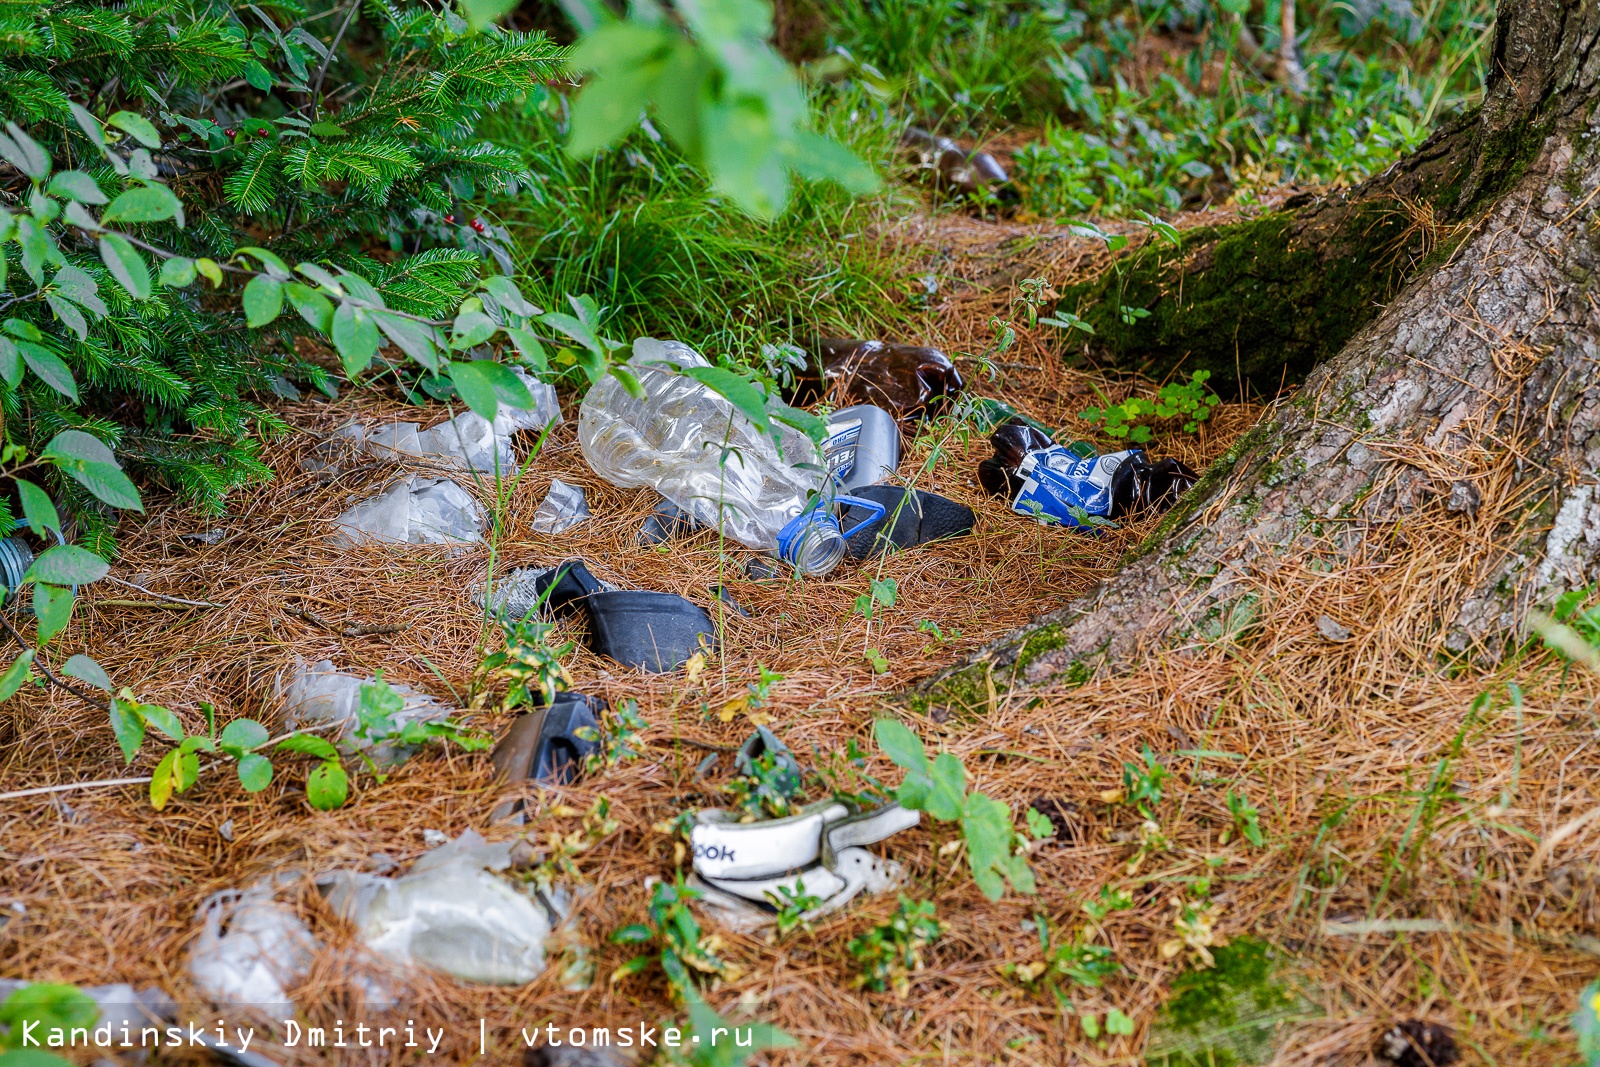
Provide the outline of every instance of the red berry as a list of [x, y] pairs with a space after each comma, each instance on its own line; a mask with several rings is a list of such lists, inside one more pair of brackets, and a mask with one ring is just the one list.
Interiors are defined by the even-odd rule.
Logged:
[[476, 218], [470, 223], [473, 230], [480, 234], [486, 232], [487, 227], [481, 218]]
[[255, 131], [255, 135], [258, 137], [264, 137], [268, 135], [268, 130], [265, 128], [257, 128]]
[[455, 224], [457, 220], [453, 214], [448, 214], [444, 217], [444, 221], [448, 224]]
[[229, 128], [224, 131], [226, 136], [231, 139], [237, 136], [237, 130], [233, 128]]

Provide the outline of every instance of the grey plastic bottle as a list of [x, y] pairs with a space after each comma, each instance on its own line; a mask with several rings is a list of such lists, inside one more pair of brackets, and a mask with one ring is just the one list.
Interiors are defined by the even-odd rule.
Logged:
[[891, 480], [898, 466], [900, 443], [899, 429], [892, 415], [884, 409], [871, 405], [856, 405], [835, 411], [827, 419], [828, 435], [822, 447], [829, 474], [841, 490], [848, 491]]

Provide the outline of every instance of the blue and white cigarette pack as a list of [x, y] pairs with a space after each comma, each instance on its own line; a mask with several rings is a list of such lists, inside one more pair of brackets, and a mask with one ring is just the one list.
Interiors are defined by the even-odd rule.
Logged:
[[1111, 483], [1114, 472], [1135, 450], [1081, 458], [1059, 445], [1028, 453], [1017, 469], [1025, 482], [1011, 508], [1018, 513], [1037, 518], [1040, 522], [1072, 527], [1084, 526], [1077, 513], [1104, 518], [1110, 515], [1111, 503]]

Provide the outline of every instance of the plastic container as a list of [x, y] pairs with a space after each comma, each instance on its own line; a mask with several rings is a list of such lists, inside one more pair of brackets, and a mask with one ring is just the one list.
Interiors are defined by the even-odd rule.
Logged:
[[16, 592], [22, 584], [23, 578], [35, 557], [33, 552], [26, 542], [16, 537], [8, 537], [0, 540], [0, 582], [4, 587], [4, 594], [0, 602], [9, 603], [15, 598]]
[[1133, 455], [1143, 455], [1137, 449], [1084, 459], [1057, 446], [1027, 453], [1018, 468], [1024, 485], [1011, 506], [1013, 511], [1069, 527], [1092, 525], [1084, 520], [1088, 517], [1108, 518], [1112, 509], [1112, 480], [1119, 467]]
[[823, 493], [827, 477], [819, 448], [802, 433], [780, 423], [773, 423], [777, 441], [761, 431], [726, 399], [679, 370], [710, 367], [696, 351], [678, 342], [639, 338], [629, 364], [645, 394], [643, 400], [631, 396], [617, 377], [608, 375], [590, 388], [581, 405], [578, 433], [585, 459], [597, 474], [621, 488], [651, 486], [702, 525], [721, 529], [725, 536], [744, 545], [777, 554], [805, 575], [830, 572], [844, 556], [844, 532]]
[[660, 673], [676, 670], [701, 648], [701, 637], [705, 638], [708, 647], [715, 647], [715, 626], [708, 613], [683, 597], [663, 592], [619, 590], [593, 593], [584, 600], [590, 616], [590, 646], [595, 651], [625, 665]]
[[839, 488], [850, 491], [885, 482], [893, 478], [898, 465], [900, 448], [900, 433], [893, 416], [883, 409], [873, 405], [856, 405], [835, 411], [827, 420], [827, 435], [822, 449], [830, 477]]
[[882, 407], [900, 417], [921, 417], [941, 411], [964, 391], [964, 382], [959, 371], [945, 353], [933, 347], [885, 343], [879, 340], [821, 338], [812, 346], [813, 358], [821, 371], [796, 382], [795, 402], [804, 404], [825, 394], [836, 404], [853, 400]]

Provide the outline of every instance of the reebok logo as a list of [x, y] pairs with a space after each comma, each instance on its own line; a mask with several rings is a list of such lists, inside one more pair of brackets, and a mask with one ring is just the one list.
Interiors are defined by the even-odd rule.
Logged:
[[692, 846], [695, 860], [722, 861], [733, 862], [735, 858], [734, 850], [718, 843], [707, 845], [697, 843]]

